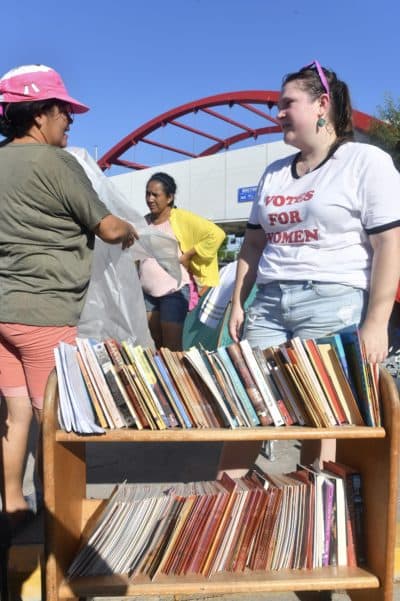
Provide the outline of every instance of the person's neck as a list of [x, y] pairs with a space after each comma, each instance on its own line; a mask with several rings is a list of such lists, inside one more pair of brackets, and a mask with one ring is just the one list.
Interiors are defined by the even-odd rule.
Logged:
[[171, 212], [171, 207], [168, 207], [167, 209], [156, 215], [151, 213], [150, 215], [150, 219], [151, 223], [155, 224], [155, 225], [164, 223], [165, 222], [169, 220]]
[[41, 129], [36, 128], [32, 128], [25, 134], [22, 137], [16, 138], [11, 143], [20, 144], [27, 144], [31, 143], [42, 144], [48, 144], [48, 141]]
[[299, 177], [312, 171], [326, 159], [337, 140], [336, 136], [328, 136], [323, 142], [321, 141], [317, 146], [300, 149], [300, 154], [296, 166]]

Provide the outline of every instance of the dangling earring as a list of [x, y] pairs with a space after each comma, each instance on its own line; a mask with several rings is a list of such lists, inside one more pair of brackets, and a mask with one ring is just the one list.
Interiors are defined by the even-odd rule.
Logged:
[[317, 128], [321, 128], [325, 126], [326, 125], [326, 121], [323, 117], [319, 117], [317, 121]]

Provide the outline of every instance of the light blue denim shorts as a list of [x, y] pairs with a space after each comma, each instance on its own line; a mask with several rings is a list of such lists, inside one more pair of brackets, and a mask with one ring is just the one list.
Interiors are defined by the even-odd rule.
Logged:
[[328, 335], [348, 325], [361, 323], [364, 317], [368, 297], [368, 293], [364, 290], [347, 285], [329, 282], [309, 281], [285, 281], [259, 285], [253, 302], [247, 312], [243, 336], [248, 339], [252, 347], [257, 346], [264, 348], [280, 344], [295, 336], [305, 339]]

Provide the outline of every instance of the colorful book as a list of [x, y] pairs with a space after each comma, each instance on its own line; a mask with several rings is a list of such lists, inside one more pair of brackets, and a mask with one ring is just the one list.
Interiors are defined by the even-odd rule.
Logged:
[[263, 352], [272, 377], [279, 392], [289, 410], [294, 422], [296, 422], [300, 425], [309, 425], [310, 421], [307, 413], [304, 409], [304, 399], [301, 398], [297, 389], [288, 371], [288, 367], [285, 363], [280, 351], [278, 348], [271, 347], [263, 350]]
[[329, 566], [331, 537], [333, 508], [334, 485], [332, 481], [327, 478], [325, 478], [322, 485], [323, 506], [324, 540], [324, 544], [322, 556], [322, 567]]
[[231, 360], [225, 347], [218, 347], [215, 351], [221, 359], [229, 375], [237, 395], [239, 398], [244, 411], [245, 411], [251, 426], [256, 426], [260, 424], [260, 421], [258, 417], [236, 370]]
[[[142, 347], [133, 345], [128, 342], [127, 347], [132, 359], [135, 364], [141, 376], [143, 382], [151, 396], [152, 400], [157, 412], [166, 428], [171, 428], [171, 418], [172, 411], [166, 399], [148, 362]], [[177, 423], [175, 419], [173, 423]]]
[[356, 397], [360, 411], [367, 426], [377, 426], [376, 422], [369, 389], [367, 370], [367, 363], [364, 348], [359, 335], [358, 326], [354, 325], [343, 329], [337, 332], [340, 336], [342, 341], [347, 361], [356, 392]]
[[262, 372], [255, 358], [249, 343], [247, 339], [239, 341], [239, 345], [250, 372], [262, 396], [266, 406], [275, 426], [280, 426], [285, 425], [285, 423], [280, 412], [272, 390], [268, 382], [264, 377]]
[[335, 390], [340, 400], [342, 408], [346, 415], [346, 418], [349, 424], [361, 426], [365, 424], [352, 389], [348, 380], [343, 370], [342, 364], [339, 359], [334, 346], [330, 343], [326, 343], [318, 342], [317, 345], [324, 365], [330, 377]]
[[252, 349], [253, 354], [263, 376], [266, 381], [276, 403], [278, 410], [281, 415], [285, 425], [292, 425], [296, 423], [297, 419], [290, 405], [290, 403], [286, 405], [274, 378], [263, 351], [258, 346]]
[[172, 379], [174, 384], [178, 391], [190, 419], [194, 427], [207, 427], [207, 421], [203, 413], [197, 405], [197, 401], [193, 397], [191, 393], [191, 389], [188, 384], [188, 377], [187, 370], [184, 370], [183, 362], [179, 361], [175, 353], [166, 348], [162, 347], [158, 351]]
[[98, 342], [84, 338], [76, 338], [77, 348], [85, 364], [90, 378], [98, 396], [102, 401], [107, 409], [108, 414], [115, 428], [119, 428], [126, 427], [126, 423], [118, 409], [115, 401], [109, 387], [103, 370], [101, 367], [94, 350], [93, 345]]
[[319, 411], [321, 411], [328, 421], [328, 425], [337, 425], [337, 419], [329, 401], [315, 371], [313, 364], [310, 360], [302, 341], [299, 337], [294, 337], [287, 343], [290, 348], [294, 350], [296, 357], [296, 361], [300, 368], [303, 375], [306, 379], [310, 393], [314, 398]]
[[242, 406], [223, 363], [217, 353], [215, 352], [206, 352], [206, 357], [214, 376], [217, 385], [223, 397], [228, 409], [235, 421], [237, 426], [241, 427], [250, 425], [246, 414], [243, 410]]
[[143, 365], [142, 360], [142, 356], [134, 351], [135, 347], [127, 341], [122, 341], [122, 348], [130, 363], [130, 373], [135, 377], [135, 381], [142, 397], [145, 401], [146, 406], [151, 416], [151, 418], [156, 428], [162, 430], [168, 428], [168, 421], [160, 403], [156, 393], [151, 383], [147, 377], [146, 370]]
[[346, 497], [347, 505], [347, 541], [349, 565], [363, 565], [366, 563], [365, 542], [362, 485], [362, 478], [360, 472], [356, 469], [341, 463], [334, 461], [328, 461], [323, 464], [325, 469], [343, 478], [345, 482]]
[[265, 404], [262, 396], [258, 388], [242, 354], [240, 347], [238, 343], [233, 343], [226, 347], [228, 353], [242, 382], [247, 394], [250, 399], [262, 426], [270, 425], [273, 421], [271, 416]]
[[345, 375], [351, 385], [352, 383], [351, 376], [342, 341], [340, 334], [333, 334], [331, 335], [317, 338], [316, 341], [317, 344], [321, 343], [328, 344], [332, 345], [335, 351], [342, 366]]
[[[199, 412], [204, 416], [206, 427], [216, 428], [225, 427], [227, 424], [225, 418], [221, 412], [219, 404], [214, 395], [206, 384], [203, 378], [191, 363], [185, 356], [185, 351], [176, 353], [184, 371], [187, 375], [187, 380], [190, 391]], [[208, 366], [208, 361], [203, 352], [199, 350], [204, 362]], [[211, 374], [218, 389], [220, 389], [215, 380], [212, 373]], [[222, 399], [226, 399], [220, 390]]]
[[196, 347], [193, 347], [184, 352], [184, 356], [190, 363], [209, 390], [212, 394], [219, 408], [220, 413], [226, 424], [231, 428], [236, 428], [237, 426], [235, 419], [228, 408], [222, 395], [210, 373], [206, 365], [200, 352]]
[[123, 421], [123, 425], [130, 427], [136, 425], [136, 420], [130, 409], [130, 402], [126, 400], [127, 396], [119, 377], [103, 342], [98, 342], [88, 339], [91, 345], [95, 355], [102, 370], [109, 388], [118, 410], [122, 417]]
[[77, 358], [78, 364], [84, 380], [86, 388], [90, 397], [93, 408], [100, 426], [104, 428], [113, 427], [110, 423], [112, 424], [112, 420], [108, 416], [106, 409], [102, 407], [101, 402], [97, 394], [93, 384], [89, 376], [87, 369], [83, 360], [79, 352], [78, 351]]
[[325, 365], [315, 340], [313, 339], [301, 340], [318, 379], [322, 389], [329, 403], [336, 420], [337, 424], [349, 423], [343, 408], [342, 409], [340, 397], [334, 386], [329, 373]]
[[154, 375], [152, 379], [153, 384], [158, 392], [159, 397], [169, 421], [170, 427], [177, 427], [179, 424], [177, 417], [175, 405], [173, 398], [170, 395], [168, 387], [166, 386], [155, 362], [153, 352], [148, 348], [143, 350], [145, 359], [146, 359], [151, 370]]
[[180, 419], [182, 427], [188, 428], [192, 428], [192, 423], [178, 392], [174, 385], [169, 373], [163, 360], [159, 353], [155, 353], [153, 357], [158, 369], [161, 376], [169, 392], [171, 399], [171, 403], [175, 404], [177, 415]]

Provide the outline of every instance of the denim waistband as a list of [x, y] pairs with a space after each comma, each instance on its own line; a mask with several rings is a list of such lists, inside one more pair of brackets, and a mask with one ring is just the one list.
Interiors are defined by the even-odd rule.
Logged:
[[351, 285], [346, 283], [331, 281], [326, 281], [309, 279], [299, 280], [290, 280], [278, 279], [280, 280], [275, 280], [264, 283], [257, 284], [258, 286], [277, 285], [281, 284], [290, 285], [315, 284], [322, 284], [345, 285]]
[[350, 289], [358, 289], [350, 284], [338, 282], [315, 280], [310, 279], [308, 280], [277, 280], [269, 282], [262, 284], [257, 284], [257, 289], [262, 289], [268, 287], [278, 286], [282, 289], [293, 288], [301, 288], [305, 289], [312, 288], [315, 286], [341, 286], [346, 287]]

